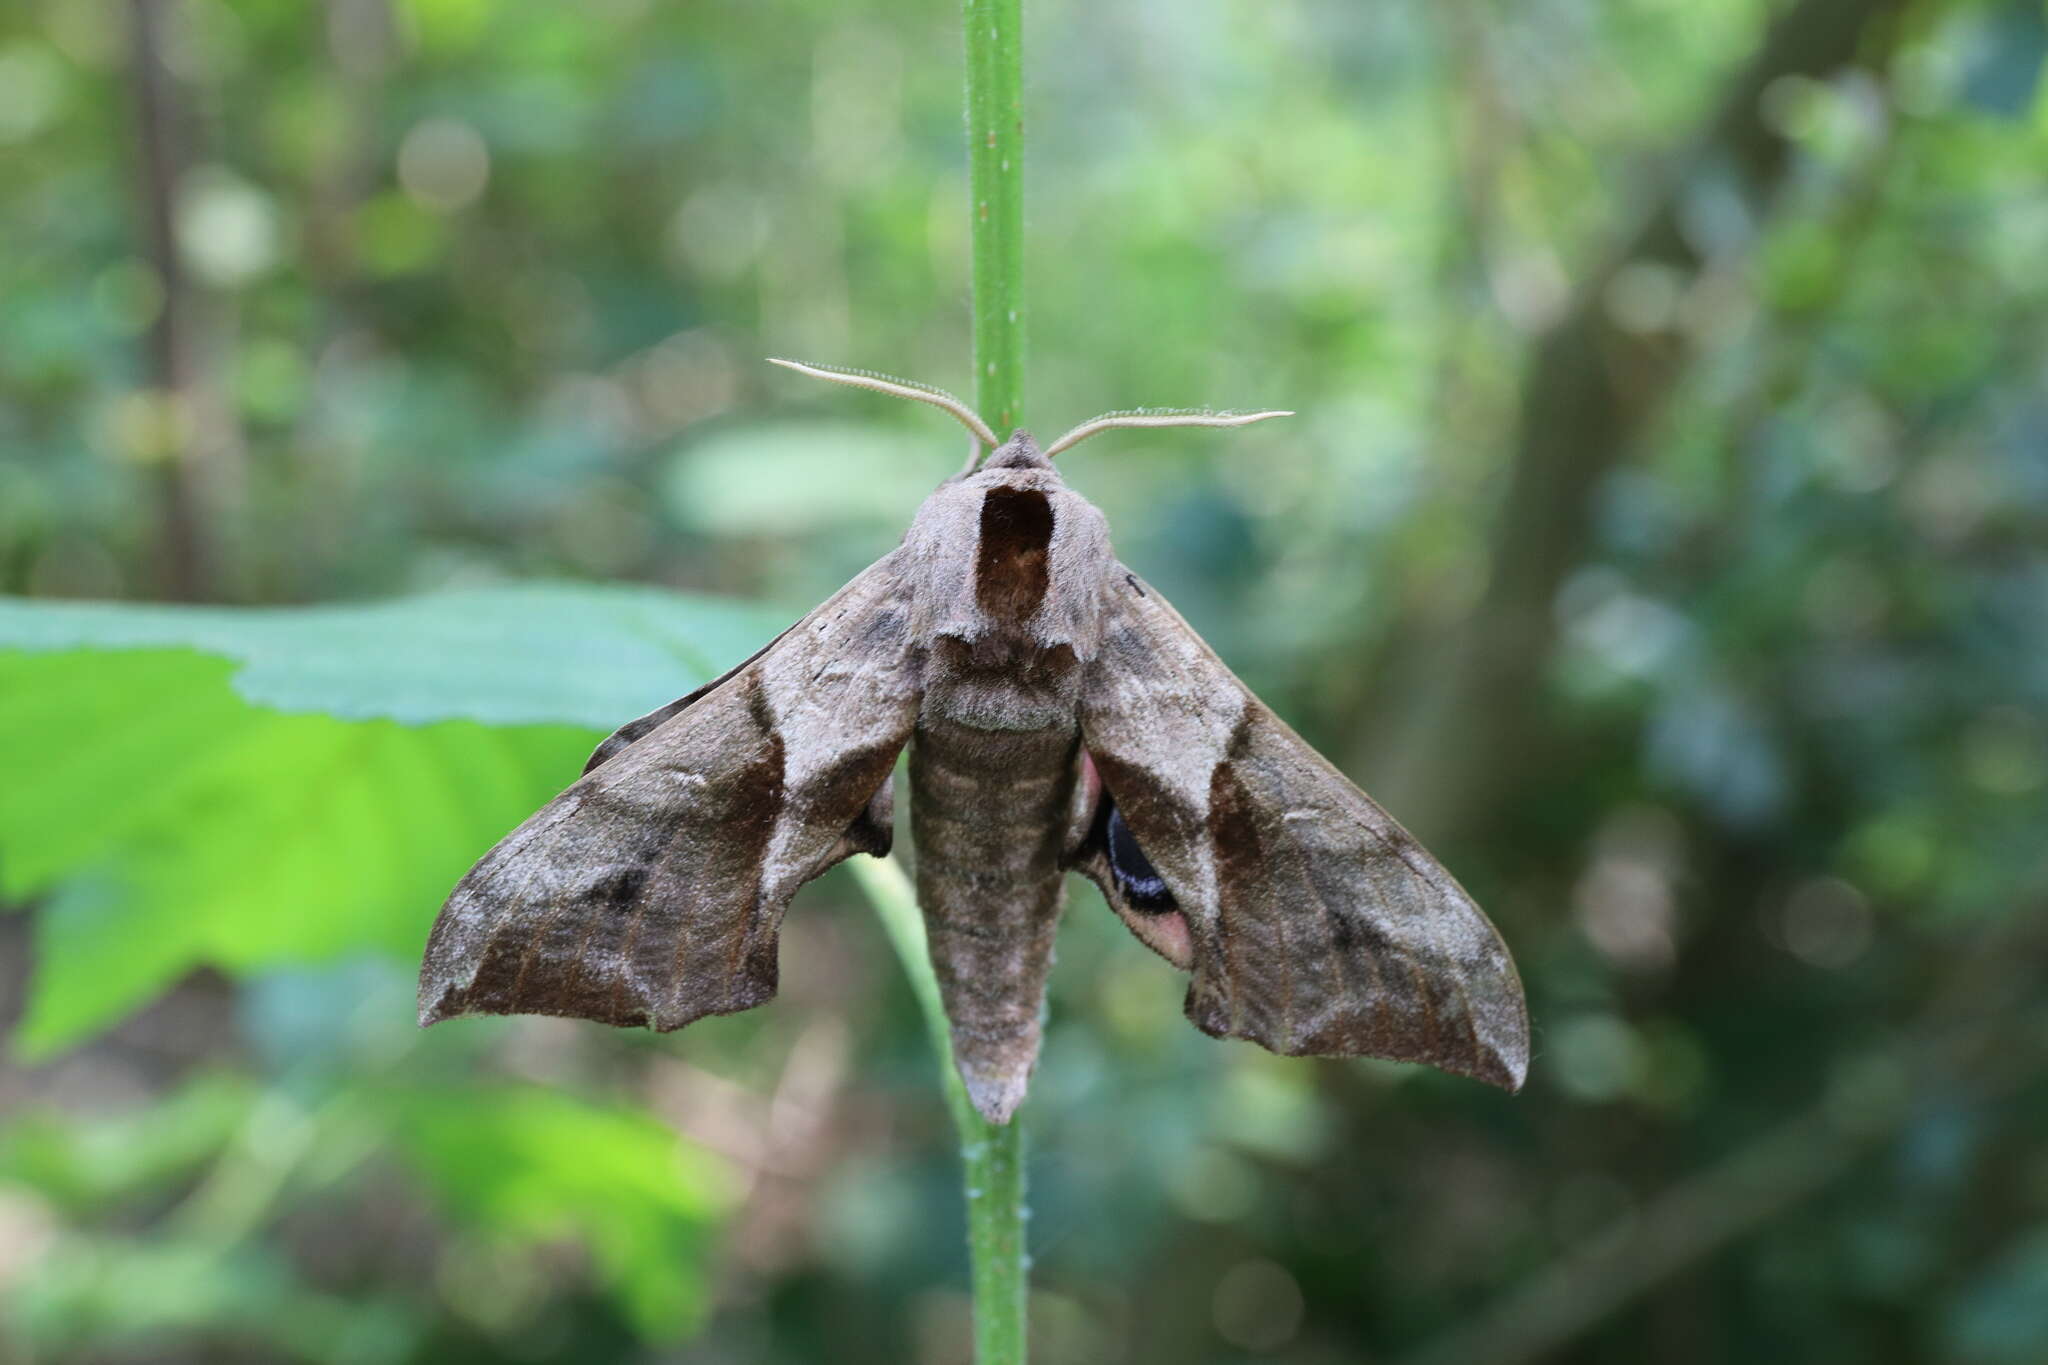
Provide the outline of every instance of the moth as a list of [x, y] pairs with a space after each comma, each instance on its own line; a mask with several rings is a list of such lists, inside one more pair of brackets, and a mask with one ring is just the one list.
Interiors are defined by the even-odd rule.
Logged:
[[945, 392], [865, 373], [777, 362], [811, 375], [935, 404], [957, 416], [975, 436], [966, 466], [925, 499], [901, 544], [732, 672], [624, 726], [598, 746], [580, 779], [490, 850], [453, 890], [430, 934], [419, 985], [422, 1025], [465, 1013], [539, 1013], [666, 1030], [766, 1003], [777, 991], [779, 925], [796, 888], [855, 853], [886, 856], [892, 845], [895, 764], [907, 745], [918, 895], [964, 1087], [985, 1118], [1005, 1123], [1021, 1101], [1039, 1050], [1043, 999], [1068, 870], [1085, 874], [1140, 941], [1189, 976], [1184, 1013], [1205, 1034], [1247, 1039], [1279, 1054], [1366, 1056], [1420, 1062], [1517, 1090], [1527, 1069], [1528, 1025], [1519, 977], [1496, 930], [1450, 874], [1401, 827], [1261, 703], [1153, 588], [1115, 559], [1102, 513], [1064, 483], [1053, 458], [1086, 437], [1113, 427], [1240, 424], [1286, 414], [1110, 413], [1041, 448], [1021, 429], [1001, 442], [980, 417]]

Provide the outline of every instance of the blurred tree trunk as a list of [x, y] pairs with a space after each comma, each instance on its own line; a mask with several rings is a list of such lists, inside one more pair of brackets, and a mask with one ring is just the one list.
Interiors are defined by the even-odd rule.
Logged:
[[340, 95], [342, 132], [323, 152], [313, 167], [306, 260], [320, 286], [318, 292], [338, 316], [328, 325], [330, 334], [345, 329], [359, 274], [355, 214], [376, 187], [379, 178], [378, 141], [390, 72], [402, 56], [398, 20], [388, 0], [323, 0], [330, 78]]
[[132, 87], [139, 144], [140, 202], [148, 258], [161, 288], [161, 306], [148, 334], [148, 381], [163, 401], [168, 450], [162, 451], [158, 476], [159, 516], [157, 575], [162, 595], [188, 601], [205, 595], [208, 559], [187, 441], [174, 434], [176, 426], [190, 417], [178, 410], [193, 387], [195, 353], [188, 278], [177, 246], [176, 197], [184, 165], [184, 120], [175, 80], [165, 61], [165, 7], [161, 0], [131, 0]]
[[1565, 315], [1537, 339], [1524, 371], [1519, 427], [1491, 549], [1488, 585], [1475, 610], [1446, 638], [1423, 647], [1392, 687], [1392, 705], [1376, 707], [1354, 769], [1425, 838], [1453, 841], [1476, 836], [1504, 794], [1526, 788], [1549, 757], [1552, 735], [1544, 699], [1547, 664], [1556, 638], [1553, 604], [1568, 573], [1584, 559], [1602, 478], [1626, 457], [1673, 392], [1692, 357], [1689, 337], [1677, 326], [1631, 331], [1610, 314], [1611, 287], [1622, 272], [1647, 267], [1668, 273], [1680, 297], [1709, 263], [1703, 244], [1687, 233], [1688, 197], [1717, 180], [1738, 189], [1752, 217], [1751, 241], [1792, 168], [1791, 146], [1767, 118], [1765, 92], [1783, 77], [1824, 77], [1855, 61], [1881, 67], [1897, 44], [1908, 0], [1799, 0], [1771, 26], [1634, 230], [1579, 286]]
[[153, 405], [144, 447], [135, 452], [155, 461], [158, 486], [157, 593], [172, 600], [199, 600], [216, 595], [219, 583], [219, 525], [232, 488], [239, 483], [240, 434], [231, 410], [212, 380], [203, 293], [181, 254], [178, 215], [183, 180], [192, 163], [193, 120], [169, 56], [177, 12], [173, 0], [129, 0], [131, 84], [137, 143], [138, 206], [142, 223], [142, 250], [161, 287], [161, 306], [146, 339], [146, 379]]

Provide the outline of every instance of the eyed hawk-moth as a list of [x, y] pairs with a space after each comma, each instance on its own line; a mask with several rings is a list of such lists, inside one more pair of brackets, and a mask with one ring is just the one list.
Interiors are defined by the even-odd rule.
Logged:
[[876, 376], [783, 363], [821, 377], [927, 401], [955, 413], [976, 436], [967, 466], [925, 499], [901, 544], [733, 671], [620, 729], [597, 748], [581, 778], [491, 849], [453, 890], [432, 931], [420, 979], [421, 1024], [467, 1013], [538, 1013], [665, 1030], [765, 1003], [776, 992], [778, 927], [795, 889], [856, 852], [886, 857], [892, 845], [895, 763], [907, 745], [917, 890], [961, 1076], [978, 1111], [1003, 1123], [1020, 1103], [1039, 1048], [1041, 1008], [1069, 869], [1087, 875], [1138, 939], [1190, 976], [1184, 1012], [1200, 1030], [1290, 1055], [1358, 1055], [1421, 1062], [1515, 1090], [1527, 1071], [1528, 1023], [1517, 971], [1493, 926], [1445, 869], [1377, 805], [1260, 703], [1161, 596], [1113, 556], [1103, 514], [1065, 484], [1051, 457], [1105, 426], [1235, 425], [1277, 414], [1111, 414], [1042, 449], [1022, 430], [1003, 440], [949, 394]]

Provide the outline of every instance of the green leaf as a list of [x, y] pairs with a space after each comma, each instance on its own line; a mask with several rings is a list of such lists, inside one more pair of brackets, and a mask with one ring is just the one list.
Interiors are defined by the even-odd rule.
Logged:
[[190, 1180], [193, 1172], [217, 1156], [256, 1102], [257, 1093], [248, 1082], [225, 1073], [203, 1073], [160, 1102], [135, 1112], [88, 1119], [53, 1107], [31, 1109], [17, 1115], [0, 1137], [0, 1182], [29, 1188], [80, 1219], [93, 1209], [160, 1192]]
[[[33, 652], [178, 647], [236, 661], [233, 689], [247, 703], [284, 712], [315, 712], [349, 719], [386, 718], [412, 724], [459, 718], [499, 725], [564, 724], [607, 730], [672, 698], [679, 678], [693, 686], [750, 654], [789, 622], [752, 605], [641, 588], [526, 583], [370, 604], [300, 608], [231, 608], [0, 600], [0, 648]], [[100, 690], [116, 689], [127, 680], [106, 675]]]
[[[351, 1181], [326, 1197], [345, 1198], [378, 1181], [383, 1162], [361, 1163], [369, 1152], [392, 1154], [436, 1195], [453, 1235], [433, 1239], [443, 1262], [438, 1288], [472, 1316], [510, 1330], [551, 1293], [542, 1275], [565, 1239], [588, 1246], [592, 1280], [644, 1336], [673, 1339], [699, 1326], [710, 1301], [707, 1260], [722, 1221], [742, 1190], [726, 1163], [645, 1114], [530, 1086], [421, 1080], [422, 1069], [402, 1063], [356, 1080], [309, 1111], [230, 1073], [204, 1073], [160, 1101], [124, 1114], [84, 1117], [53, 1107], [30, 1111], [0, 1132], [0, 1184], [64, 1214], [60, 1232], [8, 1287], [7, 1306], [52, 1353], [139, 1339], [207, 1344], [250, 1336], [289, 1347], [291, 1359], [344, 1362], [408, 1358], [399, 1320], [354, 1324], [375, 1329], [366, 1340], [338, 1336], [348, 1305], [307, 1293], [283, 1247], [255, 1235], [342, 1174]], [[107, 1234], [186, 1189], [143, 1244]], [[314, 1316], [288, 1331], [259, 1311], [281, 1299]], [[344, 1153], [344, 1166], [320, 1173], [322, 1150]], [[127, 1275], [152, 1271], [149, 1292], [134, 1292]], [[507, 1287], [523, 1273], [532, 1278], [526, 1300]]]
[[712, 1236], [737, 1187], [723, 1163], [705, 1150], [681, 1142], [666, 1125], [640, 1112], [596, 1107], [555, 1091], [522, 1087], [496, 1091], [416, 1092], [398, 1100], [393, 1129], [396, 1141], [453, 1214], [489, 1236], [536, 1248], [570, 1234], [588, 1244], [597, 1274], [645, 1336], [667, 1340], [686, 1334], [700, 1322], [711, 1298], [705, 1263]]
[[593, 743], [609, 729], [700, 684], [771, 638], [781, 621], [751, 607], [640, 590], [540, 587], [455, 594], [371, 607], [257, 611], [0, 602], [0, 751], [9, 755], [10, 781], [0, 788], [0, 896], [13, 901], [54, 892], [37, 917], [31, 1003], [13, 1045], [24, 1056], [45, 1056], [106, 1026], [200, 963], [236, 972], [369, 950], [412, 958], [448, 888], [489, 845], [576, 776]]
[[[288, 1262], [246, 1248], [223, 1254], [219, 1249], [187, 1242], [105, 1237], [67, 1237], [30, 1267], [12, 1296], [23, 1335], [44, 1359], [162, 1359], [169, 1353], [191, 1358], [253, 1358], [246, 1352], [227, 1353], [226, 1343], [259, 1348], [262, 1358], [308, 1362], [313, 1365], [395, 1365], [412, 1357], [421, 1331], [410, 1310], [396, 1302], [372, 1296], [344, 1298], [310, 1290], [298, 1282]], [[173, 1353], [172, 1343], [192, 1349]]]

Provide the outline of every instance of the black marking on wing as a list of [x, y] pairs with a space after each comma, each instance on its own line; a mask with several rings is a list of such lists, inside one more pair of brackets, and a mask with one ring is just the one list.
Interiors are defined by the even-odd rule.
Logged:
[[1109, 793], [1105, 790], [1097, 806], [1088, 838], [1082, 846], [1081, 858], [1096, 850], [1103, 851], [1117, 890], [1128, 908], [1150, 914], [1162, 914], [1179, 908], [1170, 888], [1137, 841]]

